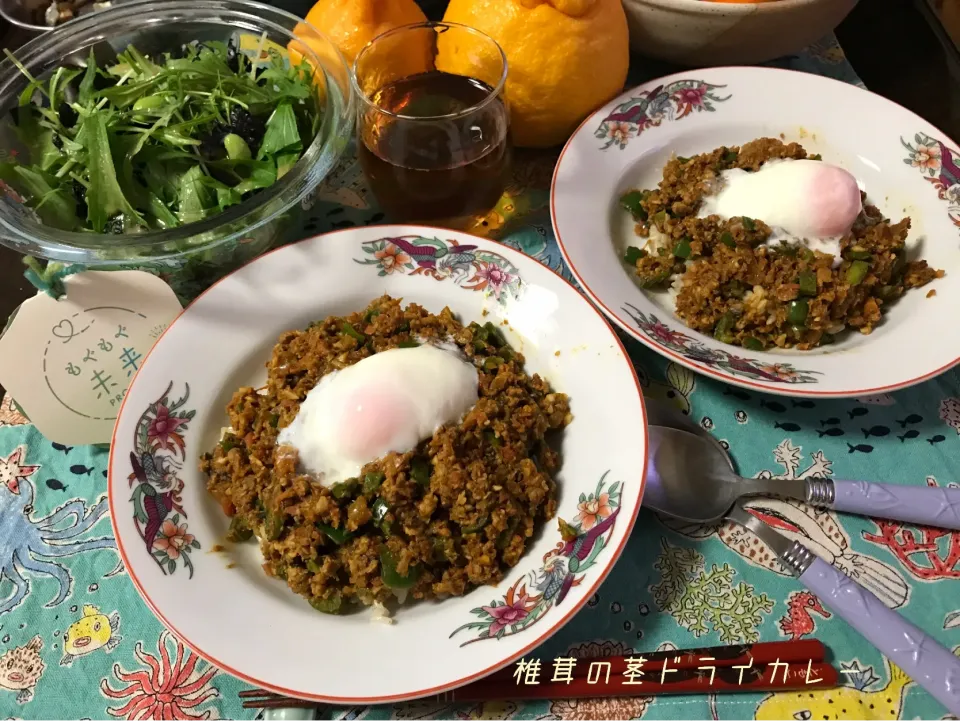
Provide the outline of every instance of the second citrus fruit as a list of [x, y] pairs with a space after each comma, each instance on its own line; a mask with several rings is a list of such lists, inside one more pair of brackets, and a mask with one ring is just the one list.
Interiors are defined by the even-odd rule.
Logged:
[[[496, 40], [507, 56], [508, 68], [505, 97], [510, 108], [512, 136], [515, 144], [522, 147], [550, 147], [564, 142], [585, 117], [619, 93], [625, 83], [629, 62], [629, 36], [627, 22], [620, 0], [450, 0], [444, 19], [478, 29]], [[437, 68], [447, 72], [471, 74], [469, 70], [485, 52], [484, 46], [468, 47], [468, 41], [446, 42], [443, 34], [438, 37]], [[499, 64], [499, 59], [491, 57], [484, 60], [491, 68]]]

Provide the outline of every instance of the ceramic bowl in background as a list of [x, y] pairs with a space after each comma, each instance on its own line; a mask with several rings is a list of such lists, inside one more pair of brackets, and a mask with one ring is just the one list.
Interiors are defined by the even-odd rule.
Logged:
[[36, 22], [36, 15], [51, 4], [45, 0], [0, 0], [0, 17], [23, 32], [27, 37], [47, 32], [53, 28]]
[[631, 50], [636, 53], [686, 66], [705, 66], [755, 64], [796, 53], [832, 32], [854, 7], [858, 0], [773, 0], [768, 2], [746, 3], [713, 2], [709, 0], [622, 0], [630, 28]]
[[97, 12], [124, 1], [122, 0], [43, 0], [0, 0], [0, 17], [18, 29], [16, 44], [35, 36], [48, 32], [76, 18]]

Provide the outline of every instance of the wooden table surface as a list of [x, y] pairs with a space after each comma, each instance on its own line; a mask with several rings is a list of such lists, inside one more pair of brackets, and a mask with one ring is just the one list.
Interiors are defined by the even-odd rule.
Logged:
[[[945, 51], [934, 31], [921, 12], [920, 0], [863, 0], [837, 30], [837, 36], [852, 65], [870, 89], [901, 104], [927, 119], [955, 140], [960, 138], [960, 104], [957, 99], [960, 88], [960, 68], [954, 66], [953, 56]], [[35, 292], [22, 276], [24, 268], [17, 253], [0, 246], [0, 321], [4, 321], [16, 306]], [[285, 6], [297, 0], [276, 3]]]

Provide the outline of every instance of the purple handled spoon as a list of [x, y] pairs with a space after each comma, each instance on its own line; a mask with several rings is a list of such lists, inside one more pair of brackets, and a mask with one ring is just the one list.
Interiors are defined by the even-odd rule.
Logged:
[[[813, 506], [847, 513], [960, 531], [960, 488], [945, 488], [812, 478], [801, 480], [742, 478], [733, 471], [727, 455], [715, 444], [679, 428], [676, 423], [658, 429], [658, 433], [675, 448], [678, 454], [686, 454], [699, 472], [698, 477], [688, 482], [698, 488], [693, 491], [690, 500], [702, 504], [702, 497], [708, 488], [713, 499], [709, 506], [717, 512], [709, 514], [718, 517], [721, 509], [729, 508], [738, 498], [757, 496], [787, 498], [801, 501]], [[692, 513], [696, 513], [693, 508], [686, 508]]]
[[[960, 714], [960, 659], [931, 636], [888, 607], [878, 598], [834, 566], [817, 557], [799, 542], [789, 540], [743, 507], [741, 485], [758, 479], [742, 479], [732, 471], [728, 458], [721, 448], [700, 436], [678, 428], [654, 425], [649, 428], [650, 455], [642, 505], [666, 516], [693, 523], [708, 524], [727, 519], [752, 532], [777, 555], [782, 564], [792, 572], [838, 616], [842, 618], [954, 714]], [[796, 481], [763, 481], [762, 489], [747, 492], [756, 495], [785, 495], [768, 489], [790, 484], [804, 485]], [[807, 500], [805, 494], [787, 496]], [[903, 514], [894, 512], [895, 517], [902, 520]], [[929, 522], [930, 512], [922, 515]], [[932, 489], [916, 489], [925, 492]]]

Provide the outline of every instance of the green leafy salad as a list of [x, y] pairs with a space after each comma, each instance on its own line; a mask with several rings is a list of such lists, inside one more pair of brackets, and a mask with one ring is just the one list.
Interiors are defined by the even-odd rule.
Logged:
[[31, 157], [0, 165], [0, 178], [25, 198], [44, 224], [61, 230], [129, 234], [176, 227], [210, 217], [272, 185], [295, 165], [318, 132], [321, 119], [311, 66], [305, 61], [293, 67], [275, 48], [255, 55], [265, 60], [255, 63], [231, 42], [195, 43], [149, 58], [130, 45], [111, 64], [99, 67], [92, 50], [85, 67], [58, 67], [46, 81], [35, 80], [10, 53], [6, 53], [30, 81], [11, 113], [17, 134]]

